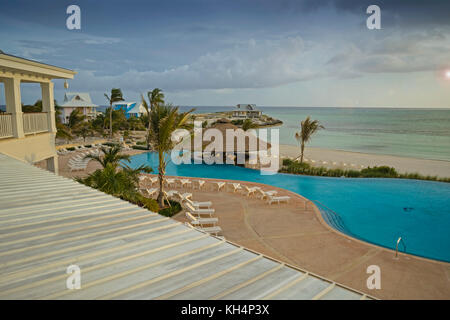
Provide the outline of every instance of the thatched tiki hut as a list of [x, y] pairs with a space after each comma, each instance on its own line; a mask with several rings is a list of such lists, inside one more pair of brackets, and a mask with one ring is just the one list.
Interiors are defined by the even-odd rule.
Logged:
[[191, 139], [191, 150], [193, 159], [202, 157], [204, 162], [209, 163], [224, 163], [242, 165], [251, 158], [256, 160], [258, 151], [267, 151], [271, 148], [271, 144], [260, 139], [250, 130], [246, 132], [234, 125], [228, 119], [219, 119], [212, 127], [202, 130], [202, 136], [195, 135]]

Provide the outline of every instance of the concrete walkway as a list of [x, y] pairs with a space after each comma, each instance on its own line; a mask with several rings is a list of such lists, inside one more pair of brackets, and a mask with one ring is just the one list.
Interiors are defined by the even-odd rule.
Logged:
[[[197, 201], [212, 201], [223, 235], [226, 239], [279, 260], [310, 271], [381, 299], [450, 299], [450, 264], [402, 254], [396, 259], [393, 251], [376, 246], [342, 235], [327, 225], [322, 219], [315, 205], [300, 196], [289, 191], [270, 186], [260, 185], [265, 190], [279, 189], [279, 195], [289, 195], [292, 199], [290, 204], [268, 205], [262, 200], [224, 191], [213, 191], [208, 187], [207, 191], [193, 191], [193, 199]], [[381, 270], [381, 290], [369, 290], [366, 285], [368, 276], [367, 267], [371, 265], [378, 265]], [[180, 213], [174, 218], [180, 221], [186, 221], [184, 213]], [[258, 184], [245, 182], [248, 187]]]

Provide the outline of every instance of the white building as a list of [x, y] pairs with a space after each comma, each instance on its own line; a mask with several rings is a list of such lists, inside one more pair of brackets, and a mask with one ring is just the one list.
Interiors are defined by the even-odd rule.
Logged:
[[[53, 79], [73, 79], [75, 72], [70, 70], [10, 55], [0, 52], [0, 82], [3, 83], [6, 103], [6, 113], [0, 113], [0, 152], [12, 158], [30, 163], [34, 163], [46, 160], [47, 168], [54, 172], [58, 172], [58, 163], [55, 142], [56, 129], [54, 104]], [[21, 83], [39, 83], [41, 88], [42, 112], [34, 113], [22, 113]]]
[[97, 117], [97, 112], [95, 108], [99, 107], [93, 103], [90, 97], [89, 93], [74, 92], [72, 93], [65, 93], [64, 102], [60, 105], [61, 109], [61, 119], [63, 123], [67, 123], [70, 116], [71, 112], [77, 109], [81, 112], [81, 114], [85, 115], [87, 119], [91, 119]]
[[262, 112], [256, 109], [256, 105], [254, 104], [238, 104], [234, 110], [233, 111], [233, 117], [238, 118], [259, 118], [262, 114]]

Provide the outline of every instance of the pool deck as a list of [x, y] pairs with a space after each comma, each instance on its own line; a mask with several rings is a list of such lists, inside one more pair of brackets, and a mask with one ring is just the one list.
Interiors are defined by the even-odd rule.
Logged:
[[[308, 200], [292, 192], [271, 186], [247, 182], [240, 182], [248, 186], [262, 186], [264, 190], [278, 190], [279, 195], [290, 195], [292, 200], [289, 204], [269, 205], [262, 200], [227, 191], [212, 191], [210, 186], [201, 191], [188, 189], [185, 190], [193, 193], [193, 199], [197, 201], [212, 201], [224, 237], [228, 240], [289, 264], [306, 269], [319, 275], [381, 299], [450, 299], [450, 264], [400, 253], [397, 259], [393, 251], [349, 237], [333, 229], [324, 222], [316, 206]], [[369, 275], [366, 268], [371, 265], [378, 265], [381, 270], [381, 289], [368, 289], [366, 284]], [[174, 217], [178, 221], [186, 222], [185, 214], [181, 212]], [[211, 179], [200, 179], [208, 181], [226, 181]]]

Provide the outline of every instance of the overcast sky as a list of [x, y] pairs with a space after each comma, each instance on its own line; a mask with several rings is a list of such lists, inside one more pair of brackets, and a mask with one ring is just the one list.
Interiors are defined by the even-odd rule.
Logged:
[[[0, 49], [7, 53], [75, 70], [79, 73], [69, 83], [69, 91], [89, 92], [95, 104], [106, 105], [103, 94], [113, 87], [121, 87], [127, 101], [138, 100], [140, 95], [155, 87], [164, 89], [168, 101], [181, 105], [234, 105], [238, 103], [255, 103], [261, 106], [412, 107], [450, 107], [450, 79], [445, 79], [445, 72], [450, 69], [450, 1], [444, 0], [417, 1], [313, 0], [235, 0], [95, 1], [28, 1], [0, 1]], [[366, 9], [371, 3], [381, 6], [381, 30], [369, 30], [366, 26]], [[81, 30], [67, 30], [66, 25], [66, 9], [72, 3], [81, 7]], [[41, 96], [38, 86], [23, 84], [23, 103], [32, 103]], [[61, 103], [64, 94], [63, 81], [55, 81], [55, 98]], [[4, 91], [0, 89], [0, 104], [4, 104]]]

